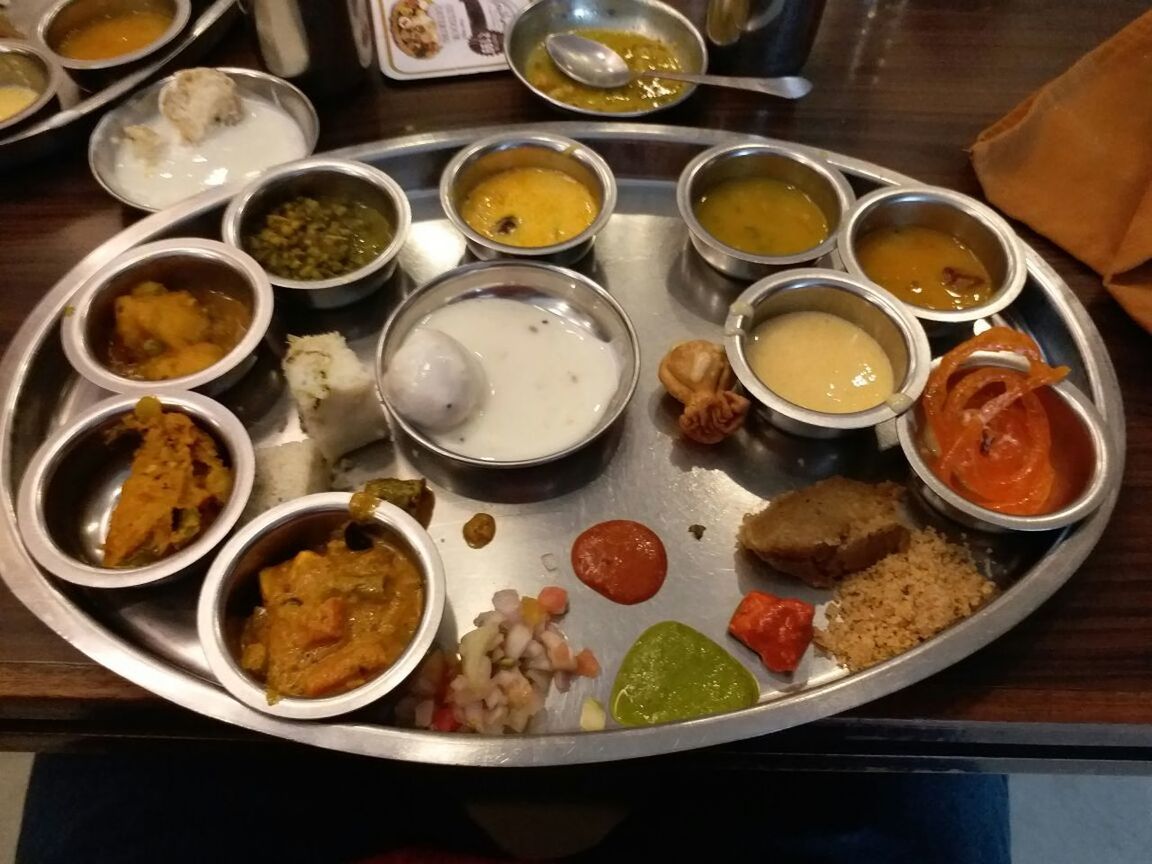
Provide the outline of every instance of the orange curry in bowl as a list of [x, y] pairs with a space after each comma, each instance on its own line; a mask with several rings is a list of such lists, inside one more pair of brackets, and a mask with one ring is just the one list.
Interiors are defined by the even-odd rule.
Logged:
[[241, 666], [266, 684], [269, 705], [283, 697], [318, 698], [348, 692], [368, 682], [395, 663], [415, 635], [424, 607], [424, 583], [421, 571], [410, 554], [394, 542], [357, 525], [339, 531], [319, 550], [304, 550], [288, 561], [262, 569], [258, 575], [262, 603], [246, 621], [241, 638]]

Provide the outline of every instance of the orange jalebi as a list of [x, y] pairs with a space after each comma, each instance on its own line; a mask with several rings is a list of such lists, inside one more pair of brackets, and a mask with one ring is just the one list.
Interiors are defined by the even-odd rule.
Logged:
[[[966, 498], [989, 509], [1013, 515], [1032, 515], [1042, 512], [1053, 488], [1055, 474], [1051, 457], [1051, 429], [1045, 406], [1035, 391], [1064, 379], [1069, 369], [1045, 364], [1038, 346], [1030, 336], [1006, 327], [993, 327], [949, 351], [930, 375], [920, 405], [930, 437], [932, 469], [947, 485]], [[1012, 352], [1028, 360], [1028, 372], [997, 365], [969, 367], [964, 363], [977, 351]]]

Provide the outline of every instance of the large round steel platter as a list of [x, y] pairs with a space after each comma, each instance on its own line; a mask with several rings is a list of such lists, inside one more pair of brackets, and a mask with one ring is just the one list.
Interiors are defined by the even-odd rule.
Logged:
[[[375, 476], [427, 476], [438, 499], [430, 529], [448, 573], [448, 602], [439, 641], [450, 645], [503, 587], [532, 593], [553, 582], [569, 588], [572, 603], [562, 626], [574, 645], [593, 647], [605, 670], [598, 679], [579, 679], [568, 693], [554, 693], [528, 734], [496, 737], [414, 731], [389, 726], [387, 702], [329, 722], [287, 722], [247, 708], [228, 695], [212, 678], [196, 635], [196, 578], [165, 586], [117, 591], [87, 590], [55, 580], [37, 568], [20, 543], [12, 502], [25, 467], [46, 433], [107, 394], [78, 378], [65, 361], [59, 339], [59, 319], [80, 282], [121, 252], [150, 240], [182, 236], [218, 237], [220, 217], [231, 191], [211, 192], [144, 219], [91, 252], [43, 300], [19, 332], [0, 366], [0, 494], [0, 574], [18, 598], [61, 636], [103, 665], [163, 698], [210, 717], [292, 740], [354, 753], [433, 763], [524, 766], [606, 761], [675, 751], [760, 735], [835, 714], [912, 684], [969, 655], [1018, 623], [1072, 576], [1100, 537], [1115, 504], [1116, 490], [1093, 515], [1066, 531], [982, 538], [1004, 593], [978, 613], [916, 649], [851, 676], [831, 659], [817, 654], [794, 680], [773, 674], [725, 635], [728, 619], [744, 592], [757, 588], [824, 603], [830, 595], [778, 576], [739, 552], [734, 537], [742, 516], [776, 494], [837, 473], [865, 479], [908, 477], [894, 430], [828, 441], [803, 441], [753, 422], [736, 437], [710, 450], [683, 442], [655, 370], [668, 347], [688, 337], [721, 340], [727, 308], [745, 286], [711, 270], [693, 251], [676, 207], [675, 182], [685, 163], [707, 146], [749, 138], [725, 132], [648, 125], [556, 123], [540, 127], [585, 141], [607, 159], [620, 185], [616, 213], [578, 269], [607, 288], [631, 317], [641, 345], [640, 383], [622, 423], [600, 445], [556, 465], [518, 476], [514, 483], [490, 471], [454, 469], [424, 454], [404, 437], [360, 451], [341, 474], [348, 485]], [[758, 678], [761, 702], [746, 710], [675, 724], [580, 733], [577, 720], [585, 696], [607, 701], [614, 674], [630, 644], [651, 624], [671, 619], [683, 621], [728, 646]], [[441, 170], [458, 149], [497, 129], [468, 129], [396, 139], [346, 149], [336, 154], [374, 164], [398, 180], [412, 202], [413, 226], [395, 277], [380, 293], [351, 307], [328, 312], [278, 312], [279, 333], [342, 331], [362, 359], [371, 359], [382, 324], [402, 296], [466, 259], [464, 240], [443, 216], [436, 192]], [[1003, 318], [1035, 336], [1052, 362], [1071, 366], [1070, 380], [1093, 398], [1123, 455], [1123, 409], [1112, 365], [1088, 314], [1052, 269], [1029, 248], [1027, 286]], [[633, 607], [618, 606], [578, 584], [567, 561], [572, 540], [593, 522], [632, 518], [653, 528], [668, 546], [669, 579], [656, 598]], [[220, 399], [243, 420], [257, 446], [293, 440], [302, 435], [272, 351], [265, 347], [254, 371]], [[819, 153], [848, 176], [857, 193], [911, 179], [842, 154]], [[460, 526], [478, 510], [496, 516], [497, 540], [479, 551], [464, 545]], [[700, 540], [688, 531], [690, 525], [705, 526]]]

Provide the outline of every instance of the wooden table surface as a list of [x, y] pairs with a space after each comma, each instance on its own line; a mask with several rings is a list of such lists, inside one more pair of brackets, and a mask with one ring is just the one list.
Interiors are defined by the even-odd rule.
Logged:
[[[1107, 297], [1096, 274], [1024, 228], [1020, 229], [1080, 297], [1103, 334], [1121, 381], [1127, 415], [1128, 453], [1122, 493], [1110, 527], [1079, 573], [1032, 617], [975, 656], [915, 686], [837, 719], [744, 745], [737, 752], [929, 755], [985, 760], [1042, 746], [1052, 759], [1090, 751], [1100, 758], [1142, 759], [1152, 750], [1152, 551], [1143, 539], [1152, 505], [1152, 389], [1146, 371], [1151, 340]], [[743, 131], [803, 142], [873, 161], [928, 182], [980, 194], [965, 151], [980, 130], [1147, 8], [1146, 0], [969, 0], [830, 0], [806, 72], [816, 86], [811, 95], [795, 105], [735, 92], [704, 88], [685, 106], [657, 117], [659, 122]], [[26, 611], [0, 583], [0, 745], [27, 748], [55, 747], [86, 738], [210, 738], [245, 737], [162, 702], [79, 654]], [[84, 254], [139, 217], [107, 196], [90, 176], [83, 146], [78, 144], [58, 156], [0, 177], [0, 281], [0, 348], [6, 347], [33, 306]], [[320, 151], [417, 131], [562, 118], [505, 74], [397, 85], [377, 75], [351, 98], [317, 106], [321, 117]], [[247, 32], [239, 25], [204, 61], [214, 65], [254, 65]], [[703, 0], [675, 3], [701, 21]]]

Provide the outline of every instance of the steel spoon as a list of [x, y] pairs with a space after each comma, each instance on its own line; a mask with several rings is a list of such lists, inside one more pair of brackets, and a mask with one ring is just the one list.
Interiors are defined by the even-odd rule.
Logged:
[[623, 58], [608, 46], [594, 40], [571, 33], [549, 34], [545, 41], [548, 53], [559, 68], [570, 77], [589, 86], [606, 89], [624, 86], [635, 78], [659, 78], [759, 92], [786, 99], [800, 99], [812, 90], [812, 82], [802, 77], [756, 78], [691, 74], [676, 72], [635, 72], [628, 68]]

